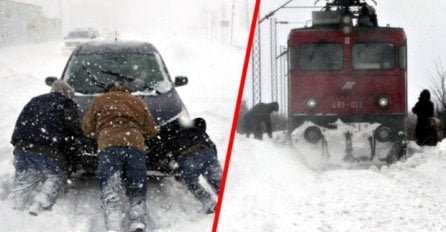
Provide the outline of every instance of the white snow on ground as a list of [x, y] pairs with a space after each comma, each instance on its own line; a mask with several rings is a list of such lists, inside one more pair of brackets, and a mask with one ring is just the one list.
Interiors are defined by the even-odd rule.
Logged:
[[[35, 217], [31, 216], [26, 212], [12, 210], [6, 197], [10, 189], [14, 171], [12, 163], [12, 147], [9, 143], [16, 119], [22, 108], [31, 97], [48, 92], [49, 88], [44, 82], [46, 76], [61, 76], [67, 57], [62, 55], [62, 40], [45, 43], [0, 49], [0, 102], [1, 106], [0, 113], [0, 176], [0, 205], [1, 231], [20, 232], [27, 231], [66, 232], [104, 232], [104, 225], [97, 184], [94, 179], [78, 180], [68, 187], [65, 195], [59, 198], [52, 210]], [[191, 116], [206, 118], [208, 125], [208, 133], [217, 145], [221, 164], [223, 165], [230, 131], [242, 66], [244, 58], [244, 50], [209, 42], [192, 36], [181, 38], [188, 43], [178, 43], [177, 38], [134, 36], [122, 36], [126, 39], [138, 39], [152, 42], [161, 53], [172, 76], [185, 75], [189, 77], [189, 84], [177, 89]], [[186, 189], [170, 177], [158, 182], [150, 182], [148, 189], [148, 199], [149, 225], [153, 231], [210, 231], [214, 215], [206, 215], [200, 212], [202, 206]]]
[[[446, 231], [446, 141], [434, 147], [419, 147], [412, 143], [408, 144], [410, 157], [406, 160], [389, 166], [372, 166], [367, 168], [339, 167], [327, 166], [325, 161], [320, 158], [321, 150], [317, 149], [303, 153], [296, 148], [280, 144], [269, 139], [262, 141], [246, 138], [242, 135], [237, 135], [229, 169], [219, 224], [219, 232], [245, 231], [270, 232], [320, 231], [325, 232], [352, 231], [400, 232], [413, 231]], [[336, 144], [331, 147], [343, 147], [346, 141], [339, 137]], [[318, 157], [308, 162], [310, 156]], [[368, 147], [367, 143], [363, 142], [362, 147]]]

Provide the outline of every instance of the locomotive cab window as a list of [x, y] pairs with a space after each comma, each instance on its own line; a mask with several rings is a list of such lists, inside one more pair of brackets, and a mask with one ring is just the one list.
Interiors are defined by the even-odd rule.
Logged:
[[289, 45], [288, 50], [287, 59], [288, 57], [288, 66], [290, 72], [298, 67], [298, 49], [295, 47], [291, 45]]
[[389, 70], [395, 68], [395, 52], [394, 45], [390, 43], [375, 42], [373, 43], [369, 42], [367, 43], [357, 43], [353, 45], [352, 56], [353, 68], [357, 70]]
[[301, 45], [298, 51], [298, 55], [299, 63], [300, 68], [305, 71], [330, 71], [341, 70], [343, 67], [343, 45], [339, 43], [306, 43]]
[[407, 68], [407, 47], [406, 45], [402, 45], [404, 46], [400, 47], [399, 52], [399, 64], [401, 69], [406, 70]]

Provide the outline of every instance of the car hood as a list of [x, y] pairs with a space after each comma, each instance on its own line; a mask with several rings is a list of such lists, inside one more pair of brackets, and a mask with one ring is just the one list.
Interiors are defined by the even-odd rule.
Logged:
[[[157, 125], [163, 125], [166, 123], [176, 119], [180, 117], [185, 117], [189, 118], [188, 112], [175, 89], [176, 88], [172, 88], [172, 89], [164, 93], [154, 95], [152, 94], [148, 95], [142, 94], [132, 94], [143, 99], [143, 101], [147, 104], [154, 119]], [[89, 94], [79, 94], [77, 92], [73, 100], [79, 105], [80, 115], [82, 118], [84, 114], [91, 102], [98, 94], [91, 95]]]

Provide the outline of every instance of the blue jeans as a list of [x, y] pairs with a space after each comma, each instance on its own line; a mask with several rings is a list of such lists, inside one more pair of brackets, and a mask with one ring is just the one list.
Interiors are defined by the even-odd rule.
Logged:
[[126, 192], [129, 198], [130, 204], [130, 208], [129, 217], [130, 223], [142, 223], [145, 227], [146, 207], [146, 192], [147, 188], [146, 167], [146, 158], [144, 153], [140, 150], [136, 148], [115, 146], [107, 148], [99, 153], [98, 170], [98, 176], [102, 199], [106, 226], [108, 230], [115, 230], [120, 231], [121, 223], [121, 217], [120, 213], [122, 201], [118, 191], [121, 189], [121, 181], [124, 180], [125, 184]]
[[[55, 202], [60, 192], [66, 181], [66, 174], [54, 161], [44, 154], [24, 151], [16, 148], [13, 152], [14, 156], [15, 178], [10, 197], [13, 202], [15, 208], [19, 209], [23, 209], [28, 205], [34, 205], [34, 210], [50, 209]], [[40, 188], [36, 188], [36, 187], [41, 184]]]
[[195, 197], [199, 200], [205, 205], [211, 200], [211, 196], [203, 187], [199, 182], [200, 175], [203, 175], [204, 179], [208, 182], [215, 194], [219, 194], [222, 171], [221, 167], [216, 155], [215, 151], [212, 149], [204, 149], [200, 151], [192, 154], [185, 155], [178, 160], [179, 168], [180, 172], [179, 181], [185, 184]]

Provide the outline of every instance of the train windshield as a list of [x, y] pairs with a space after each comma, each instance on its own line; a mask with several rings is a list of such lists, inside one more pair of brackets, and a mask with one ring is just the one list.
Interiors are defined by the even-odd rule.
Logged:
[[374, 42], [368, 42], [366, 43], [357, 43], [353, 45], [352, 56], [353, 68], [359, 70], [387, 70], [394, 69], [395, 65], [395, 52], [394, 45], [390, 43]]
[[301, 69], [305, 71], [330, 71], [341, 70], [343, 66], [343, 45], [339, 43], [306, 43], [301, 45], [298, 51], [299, 63]]

